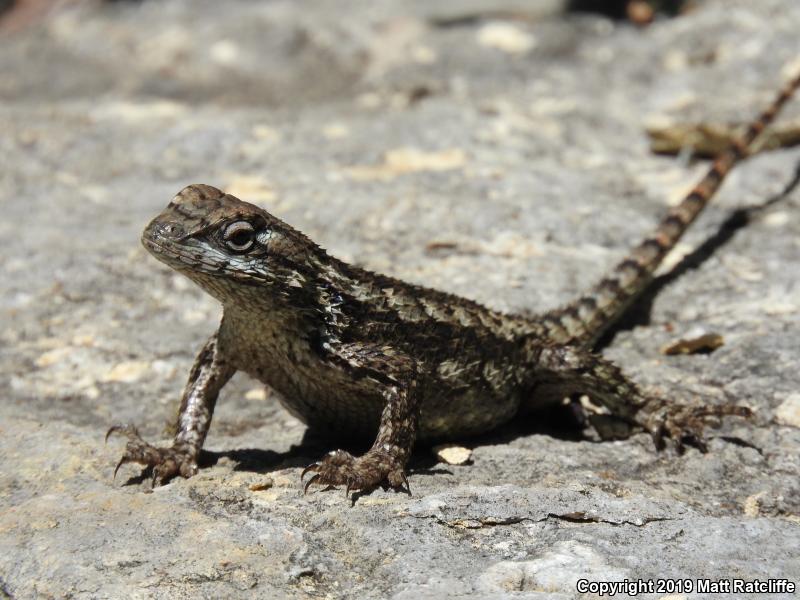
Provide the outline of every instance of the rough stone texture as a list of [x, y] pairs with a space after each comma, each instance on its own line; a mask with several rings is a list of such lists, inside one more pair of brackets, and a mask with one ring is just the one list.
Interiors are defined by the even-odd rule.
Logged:
[[[510, 310], [537, 311], [567, 300], [614, 262], [694, 180], [705, 166], [650, 154], [643, 128], [649, 119], [736, 121], [752, 116], [772, 98], [784, 65], [799, 56], [800, 5], [794, 0], [712, 0], [686, 15], [641, 30], [593, 16], [563, 16], [556, 2], [228, 2], [178, 0], [140, 3], [73, 3], [41, 22], [0, 38], [0, 267], [2, 271], [0, 330], [0, 596], [27, 598], [217, 597], [312, 598], [577, 597], [576, 579], [785, 577], [800, 583], [800, 438], [796, 411], [800, 344], [800, 195], [796, 191], [732, 235], [700, 265], [666, 281], [635, 325], [618, 333], [604, 351], [640, 381], [680, 397], [721, 398], [746, 404], [758, 411], [755, 423], [727, 422], [707, 455], [655, 453], [645, 435], [614, 444], [582, 441], [534, 420], [464, 444], [473, 449], [471, 465], [438, 465], [429, 450], [419, 449], [411, 466], [412, 497], [379, 491], [350, 504], [342, 492], [301, 494], [299, 468], [329, 448], [323, 443], [302, 443], [304, 427], [247, 379], [239, 376], [223, 391], [200, 475], [148, 492], [132, 466], [111, 479], [122, 442], [101, 442], [107, 426], [118, 421], [136, 422], [150, 439], [162, 439], [194, 353], [214, 327], [220, 311], [210, 298], [150, 258], [137, 242], [142, 226], [186, 183], [207, 182], [262, 204], [345, 259]], [[787, 149], [755, 157], [737, 171], [681, 247], [685, 253], [714, 236], [733, 209], [767, 201], [791, 181], [800, 151]], [[725, 345], [710, 355], [663, 357], [657, 349], [697, 328], [724, 336]], [[800, 117], [797, 100], [783, 118]]]

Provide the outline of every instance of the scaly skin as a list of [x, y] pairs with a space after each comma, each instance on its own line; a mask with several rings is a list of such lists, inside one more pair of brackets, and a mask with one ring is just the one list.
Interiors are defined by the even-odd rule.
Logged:
[[354, 267], [329, 255], [308, 238], [264, 210], [206, 185], [189, 185], [146, 227], [141, 241], [154, 256], [194, 281], [223, 304], [222, 324], [198, 354], [183, 395], [174, 442], [170, 448], [158, 448], [142, 440], [133, 426], [116, 425], [109, 432], [128, 436], [127, 448], [118, 466], [133, 461], [153, 468], [154, 483], [194, 475], [219, 392], [236, 370], [242, 370], [276, 390], [287, 409], [315, 429], [341, 436], [373, 436], [374, 444], [362, 457], [338, 449], [304, 470], [313, 473], [308, 485], [345, 486], [347, 490], [369, 490], [377, 486], [408, 487], [404, 469], [416, 440], [455, 439], [490, 430], [527, 409], [559, 402], [568, 397], [589, 396], [593, 402], [585, 416], [602, 437], [623, 437], [637, 430], [648, 430], [660, 445], [666, 435], [680, 447], [685, 441], [703, 448], [702, 432], [708, 417], [750, 414], [739, 406], [692, 407], [646, 395], [614, 365], [590, 351], [598, 338], [644, 290], [656, 268], [720, 186], [726, 175], [800, 84], [800, 76], [789, 83], [770, 108], [753, 123], [741, 140], [717, 159], [701, 182], [662, 220], [657, 229], [593, 289], [566, 306], [533, 319], [498, 313], [471, 301]]

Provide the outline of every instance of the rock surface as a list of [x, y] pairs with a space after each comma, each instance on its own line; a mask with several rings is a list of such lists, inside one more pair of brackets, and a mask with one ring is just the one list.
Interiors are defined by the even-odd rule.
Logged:
[[[786, 149], [755, 156], [733, 174], [716, 201], [680, 247], [684, 254], [716, 236], [722, 241], [698, 266], [664, 278], [645, 308], [603, 351], [641, 382], [677, 396], [744, 403], [758, 413], [753, 423], [726, 421], [705, 455], [656, 453], [645, 435], [612, 444], [582, 440], [534, 422], [461, 443], [474, 450], [468, 466], [439, 465], [429, 450], [419, 448], [411, 467], [413, 497], [380, 491], [348, 503], [342, 492], [301, 494], [299, 469], [330, 448], [317, 441], [303, 442], [304, 427], [251, 381], [239, 376], [222, 393], [199, 475], [148, 492], [133, 466], [111, 479], [122, 443], [101, 441], [109, 424], [135, 422], [149, 439], [162, 439], [195, 352], [214, 327], [220, 310], [210, 298], [150, 258], [137, 242], [142, 227], [184, 184], [206, 182], [263, 205], [344, 259], [510, 310], [538, 311], [569, 299], [609, 267], [702, 172], [704, 165], [651, 155], [644, 132], [647, 120], [745, 121], [768, 103], [782, 78], [780, 69], [799, 55], [800, 4], [793, 0], [708, 0], [686, 15], [641, 29], [593, 16], [563, 15], [557, 2], [456, 1], [228, 2], [175, 0], [139, 3], [75, 3], [0, 39], [0, 269], [0, 597], [105, 598], [261, 597], [266, 598], [576, 598], [576, 580], [786, 578], [800, 584], [800, 433], [796, 416], [800, 343], [800, 194], [794, 191], [732, 234], [719, 228], [738, 207], [765, 203], [789, 184], [800, 157], [800, 150]], [[662, 356], [658, 348], [698, 327], [722, 335], [726, 344], [709, 355]], [[797, 99], [782, 118], [800, 118]]]

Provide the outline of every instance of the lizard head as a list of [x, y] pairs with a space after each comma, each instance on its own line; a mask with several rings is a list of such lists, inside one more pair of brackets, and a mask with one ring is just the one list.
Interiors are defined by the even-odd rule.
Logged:
[[142, 242], [146, 249], [159, 260], [187, 276], [224, 303], [241, 294], [244, 286], [269, 286], [276, 292], [304, 287], [311, 266], [322, 251], [310, 239], [264, 210], [208, 185], [196, 184], [187, 187], [177, 194], [164, 210], [148, 224], [142, 235]]

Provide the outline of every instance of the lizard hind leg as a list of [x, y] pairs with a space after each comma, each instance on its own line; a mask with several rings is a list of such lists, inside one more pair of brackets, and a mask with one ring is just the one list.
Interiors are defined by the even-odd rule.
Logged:
[[704, 452], [707, 450], [704, 433], [706, 426], [718, 426], [722, 416], [750, 416], [750, 409], [739, 405], [693, 405], [664, 399], [654, 394], [646, 394], [613, 363], [591, 352], [571, 346], [552, 346], [543, 349], [538, 358], [539, 369], [546, 384], [533, 393], [559, 394], [560, 398], [584, 396], [581, 406], [585, 418], [602, 439], [616, 439], [628, 437], [637, 430], [649, 432], [658, 450], [665, 448], [665, 442], [668, 437], [679, 453], [689, 444]]

